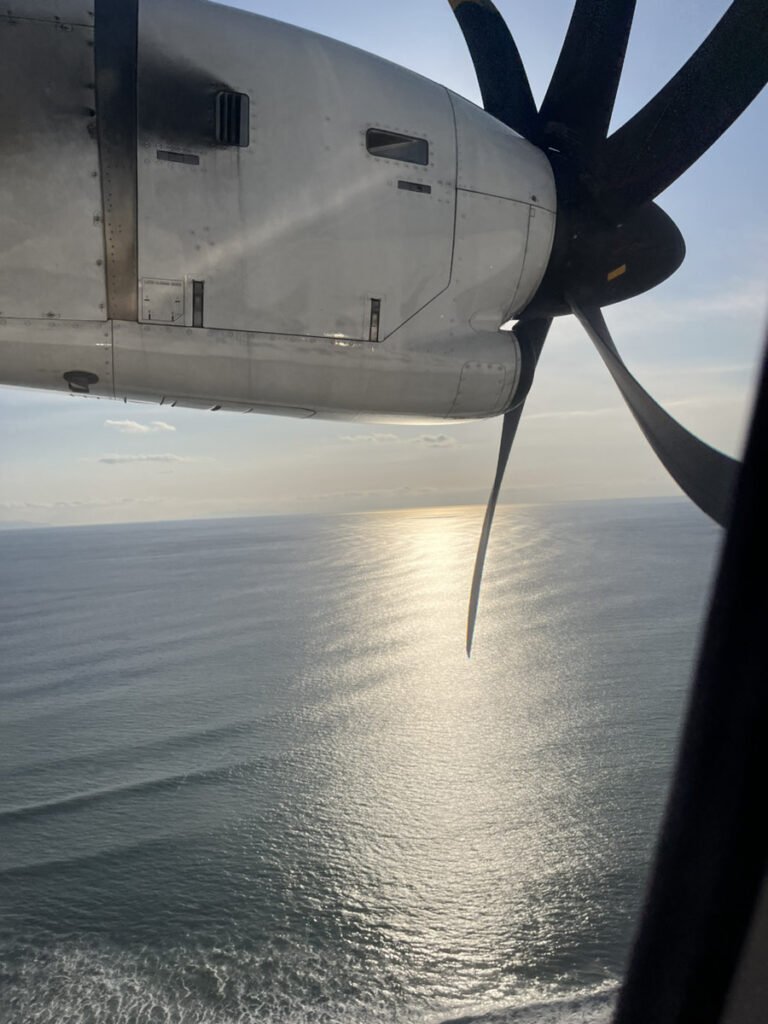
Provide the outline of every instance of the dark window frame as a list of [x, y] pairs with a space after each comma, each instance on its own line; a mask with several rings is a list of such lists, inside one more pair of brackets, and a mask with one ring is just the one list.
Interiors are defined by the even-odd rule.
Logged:
[[[428, 140], [419, 136], [415, 136], [376, 127], [369, 127], [365, 134], [366, 148], [369, 155], [382, 159], [387, 159], [420, 166], [428, 166], [430, 161], [430, 145]], [[385, 152], [389, 149], [395, 152]]]

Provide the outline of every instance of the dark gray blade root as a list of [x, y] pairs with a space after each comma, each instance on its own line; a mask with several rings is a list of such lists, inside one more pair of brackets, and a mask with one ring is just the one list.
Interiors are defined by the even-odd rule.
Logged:
[[449, 0], [468, 47], [478, 80], [485, 110], [527, 139], [533, 140], [537, 137], [539, 120], [536, 106], [519, 52], [506, 24], [491, 0]]
[[609, 208], [618, 211], [636, 206], [654, 198], [686, 171], [727, 129], [746, 108], [768, 81], [768, 3], [764, 0], [735, 0], [710, 34], [681, 69], [646, 105], [607, 140], [602, 158], [599, 188]]
[[721, 526], [727, 526], [740, 463], [709, 446], [688, 431], [668, 414], [641, 386], [624, 364], [615, 346], [601, 312], [598, 308], [580, 308], [573, 299], [569, 299], [572, 310], [582, 324], [601, 355], [644, 435], [666, 469], [681, 488], [695, 504]]
[[582, 164], [592, 164], [595, 148], [606, 139], [621, 74], [636, 0], [577, 0], [561, 52], [540, 111], [541, 128], [546, 144], [576, 158]]

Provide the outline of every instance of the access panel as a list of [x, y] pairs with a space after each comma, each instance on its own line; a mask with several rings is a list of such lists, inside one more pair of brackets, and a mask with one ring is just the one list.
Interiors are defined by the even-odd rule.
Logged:
[[27, 8], [29, 17], [0, 14], [0, 317], [104, 321], [106, 317], [102, 209], [95, 109], [93, 29], [87, 24], [56, 22], [54, 12], [78, 16], [78, 5], [35, 2]]
[[186, 281], [184, 324], [193, 326], [190, 280], [204, 283], [203, 325], [207, 327], [380, 342], [450, 284], [455, 195], [455, 127], [447, 90], [396, 66], [329, 39], [274, 21], [209, 3], [155, 0], [141, 5], [139, 44], [139, 278]]

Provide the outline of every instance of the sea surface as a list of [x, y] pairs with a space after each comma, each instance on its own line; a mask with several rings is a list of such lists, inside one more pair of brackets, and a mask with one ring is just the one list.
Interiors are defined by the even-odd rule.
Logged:
[[464, 655], [464, 615], [482, 509], [458, 508], [329, 517], [290, 517], [10, 531], [0, 533], [0, 1021], [4, 1024], [251, 1024], [428, 1024], [458, 1018], [549, 1024], [607, 1021], [626, 960], [663, 802], [720, 532], [686, 503], [671, 500], [501, 508], [494, 528], [472, 661]]

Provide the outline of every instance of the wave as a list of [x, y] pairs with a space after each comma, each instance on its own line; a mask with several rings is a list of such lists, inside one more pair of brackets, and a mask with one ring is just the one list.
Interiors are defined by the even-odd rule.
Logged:
[[[549, 1001], [522, 998], [515, 1006], [474, 1015], [451, 1017], [420, 1004], [405, 1005], [401, 996], [372, 987], [368, 992], [359, 991], [345, 999], [331, 993], [332, 979], [315, 973], [313, 999], [307, 999], [307, 992], [267, 989], [254, 976], [253, 954], [229, 949], [172, 948], [162, 951], [143, 949], [128, 951], [104, 944], [63, 943], [53, 948], [26, 947], [16, 958], [1, 957], [0, 978], [7, 998], [0, 1005], [0, 1024], [29, 1020], [41, 1024], [58, 1024], [63, 1020], [78, 1024], [142, 1024], [153, 1019], [169, 1024], [607, 1024], [615, 1002], [616, 986], [611, 982]], [[289, 970], [285, 980], [298, 980]]]
[[618, 989], [614, 983], [607, 983], [594, 989], [578, 992], [567, 997], [546, 1001], [534, 1001], [524, 1004], [473, 1015], [444, 1019], [440, 1024], [608, 1024], [615, 1006]]
[[204, 767], [187, 771], [142, 779], [136, 781], [64, 796], [53, 800], [41, 801], [0, 810], [0, 824], [63, 813], [125, 797], [139, 796], [169, 789], [177, 789], [190, 784], [201, 784], [229, 780], [246, 770], [283, 762], [284, 756], [273, 755], [242, 759], [214, 767]]
[[5, 779], [21, 778], [28, 782], [51, 773], [61, 774], [65, 772], [92, 771], [96, 761], [100, 768], [115, 764], [121, 767], [138, 759], [156, 755], [164, 756], [186, 750], [196, 751], [200, 747], [223, 740], [231, 741], [235, 737], [247, 734], [270, 719], [262, 714], [249, 717], [170, 732], [156, 738], [125, 743], [121, 734], [111, 734], [109, 745], [99, 749], [48, 758], [39, 756], [32, 762], [23, 762], [4, 770]]

